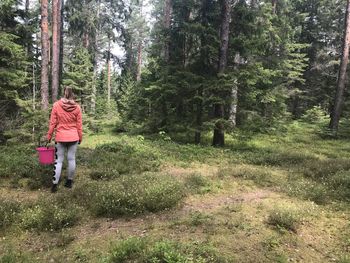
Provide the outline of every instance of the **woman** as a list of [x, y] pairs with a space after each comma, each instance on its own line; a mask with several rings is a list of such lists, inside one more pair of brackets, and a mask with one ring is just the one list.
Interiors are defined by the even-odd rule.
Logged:
[[52, 189], [51, 190], [52, 192], [56, 192], [61, 173], [65, 150], [67, 148], [67, 155], [68, 165], [67, 178], [64, 186], [70, 188], [72, 187], [73, 180], [75, 173], [76, 164], [75, 160], [75, 156], [78, 144], [82, 143], [82, 115], [80, 106], [74, 101], [74, 95], [71, 87], [65, 87], [64, 92], [64, 98], [54, 103], [51, 114], [49, 128], [47, 135], [47, 141], [51, 141], [54, 130], [56, 130], [55, 138], [56, 150], [56, 158]]

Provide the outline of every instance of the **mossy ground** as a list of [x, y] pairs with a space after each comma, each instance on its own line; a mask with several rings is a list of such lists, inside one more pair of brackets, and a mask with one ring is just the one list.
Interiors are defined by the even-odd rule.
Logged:
[[[16, 173], [25, 174], [14, 181], [11, 174], [2, 177], [0, 185], [0, 196], [2, 200], [17, 201], [23, 211], [38, 204], [56, 201], [61, 203], [57, 211], [63, 211], [58, 218], [66, 218], [64, 211], [74, 206], [80, 214], [72, 226], [61, 225], [59, 220], [55, 229], [36, 228], [32, 229], [24, 228], [22, 213], [9, 214], [13, 223], [4, 227], [0, 231], [0, 262], [107, 262], [115, 252], [116, 243], [136, 236], [149, 243], [164, 242], [165, 249], [175, 249], [165, 244], [180, 244], [184, 246], [211, 247], [228, 262], [350, 262], [350, 141], [345, 135], [337, 139], [326, 137], [319, 126], [295, 122], [288, 126], [287, 134], [265, 135], [246, 134], [238, 132], [229, 136], [226, 148], [212, 148], [209, 144], [199, 146], [174, 142], [163, 136], [151, 139], [125, 134], [113, 134], [109, 125], [101, 134], [87, 136], [79, 149], [77, 174], [73, 190], [66, 189], [61, 185], [57, 194], [53, 196], [44, 183], [32, 189], [30, 182], [38, 176], [16, 167]], [[141, 176], [144, 172], [153, 176], [169, 176], [182, 185], [185, 195], [175, 206], [153, 213], [143, 210], [139, 213], [109, 217], [98, 217], [85, 208], [92, 199], [82, 198], [85, 184], [107, 184], [111, 180], [116, 183], [121, 179], [118, 168], [128, 172], [124, 176]], [[121, 163], [111, 164], [116, 170], [114, 179], [112, 170], [107, 179], [96, 180], [90, 174], [101, 167], [94, 167], [89, 164], [97, 145], [115, 143], [124, 147], [120, 154], [128, 154], [137, 161], [125, 164], [129, 168], [124, 170]], [[33, 169], [50, 180], [52, 175]], [[211, 262], [224, 262], [214, 256]], [[151, 163], [146, 167], [142, 161]], [[180, 261], [183, 256], [175, 254]], [[66, 207], [62, 202], [71, 202]], [[114, 162], [125, 160], [117, 158]], [[0, 168], [7, 165], [2, 163]]]

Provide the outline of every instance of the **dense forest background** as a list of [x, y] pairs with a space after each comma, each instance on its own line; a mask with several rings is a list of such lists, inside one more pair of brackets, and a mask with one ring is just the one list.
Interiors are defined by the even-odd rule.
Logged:
[[[348, 45], [346, 35], [347, 1], [331, 0], [163, 0], [148, 2], [141, 0], [72, 0], [32, 1], [2, 0], [0, 7], [0, 141], [37, 141], [45, 132], [50, 106], [61, 96], [64, 85], [69, 85], [74, 89], [85, 115], [84, 122], [87, 130], [98, 131], [100, 119], [118, 115], [122, 121], [118, 125], [117, 130], [151, 133], [185, 134], [190, 142], [200, 143], [203, 135], [213, 131], [212, 145], [224, 145], [225, 132], [229, 132], [237, 128], [250, 131], [269, 132], [283, 129], [283, 124], [289, 120], [302, 118], [313, 121], [341, 114], [345, 120], [350, 113], [348, 93], [343, 91], [347, 78], [341, 71], [347, 64], [347, 57], [342, 56]], [[339, 118], [329, 125], [332, 132], [336, 134]]]

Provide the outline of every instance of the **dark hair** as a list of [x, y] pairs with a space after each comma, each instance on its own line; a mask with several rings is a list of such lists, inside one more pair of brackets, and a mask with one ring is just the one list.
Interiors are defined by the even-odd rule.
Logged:
[[64, 89], [64, 98], [67, 99], [71, 100], [74, 99], [74, 94], [72, 88], [68, 86], [67, 85]]

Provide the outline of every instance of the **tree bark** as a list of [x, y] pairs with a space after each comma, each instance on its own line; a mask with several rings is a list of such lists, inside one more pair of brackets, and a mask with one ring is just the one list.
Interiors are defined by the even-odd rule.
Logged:
[[277, 0], [272, 0], [272, 10], [273, 14], [276, 14], [276, 9], [277, 11], [276, 7], [277, 9]]
[[[96, 95], [97, 91], [96, 88], [97, 82], [98, 68], [96, 55], [94, 55], [93, 62], [93, 81], [92, 85], [91, 104], [91, 112], [94, 116], [96, 112]], [[96, 28], [94, 42], [96, 48], [98, 47], [98, 43], [100, 31], [101, 27], [99, 22], [98, 25]], [[100, 4], [101, 6], [100, 0], [97, 0], [97, 17], [101, 16], [100, 15]]]
[[108, 106], [110, 106], [111, 90], [111, 67], [110, 63], [111, 51], [111, 40], [109, 39], [108, 47], [107, 64], [107, 102]]
[[48, 0], [41, 0], [41, 107], [44, 111], [48, 109], [49, 101], [49, 78], [48, 74], [49, 60], [49, 39], [48, 16]]
[[170, 42], [169, 39], [169, 33], [171, 22], [171, 14], [172, 10], [171, 5], [172, 4], [171, 0], [165, 0], [164, 11], [164, 23], [163, 25], [166, 32], [164, 44], [164, 59], [167, 63], [168, 62], [170, 58], [169, 49]]
[[56, 102], [58, 95], [59, 83], [59, 79], [60, 53], [60, 43], [61, 33], [60, 35], [61, 27], [61, 0], [52, 0], [52, 76], [51, 74], [52, 80], [52, 102]]
[[203, 94], [203, 89], [204, 88], [200, 87], [197, 94], [200, 98], [198, 102], [197, 101], [196, 118], [196, 129], [197, 129], [195, 133], [195, 144], [200, 144], [201, 140], [201, 130], [203, 123], [203, 104], [202, 100]]
[[337, 132], [343, 104], [346, 76], [347, 66], [349, 59], [350, 32], [350, 0], [347, 1], [345, 24], [344, 37], [343, 44], [343, 48], [342, 53], [341, 62], [338, 74], [336, 96], [335, 94], [334, 103], [333, 110], [331, 115], [330, 128], [333, 132]]
[[251, 8], [254, 9], [257, 7], [257, 0], [251, 0], [250, 5]]
[[[230, 13], [231, 9], [230, 0], [221, 0], [221, 16], [222, 18], [220, 32], [220, 44], [219, 57], [218, 70], [218, 74], [224, 73], [227, 63], [227, 56], [229, 35]], [[224, 146], [225, 142], [224, 126], [222, 120], [224, 117], [224, 105], [222, 102], [214, 104], [214, 116], [217, 120], [215, 125], [213, 139], [213, 143], [212, 141], [213, 146]]]
[[61, 2], [61, 7], [60, 5], [61, 10], [60, 21], [61, 19], [60, 28], [60, 41], [59, 66], [59, 77], [58, 90], [59, 95], [61, 93], [60, 88], [62, 84], [63, 68], [63, 57], [64, 43], [63, 39], [64, 35], [64, 0], [60, 0]]
[[141, 82], [141, 75], [142, 59], [142, 41], [141, 39], [138, 45], [137, 56], [137, 69], [136, 80], [137, 82]]
[[84, 48], [88, 49], [90, 45], [89, 34], [86, 32], [84, 32], [83, 35], [83, 46]]
[[[237, 83], [233, 83], [231, 91], [231, 100], [229, 108], [229, 118], [230, 126], [233, 128], [237, 127], [236, 126], [237, 105], [238, 101], [238, 87]], [[238, 71], [242, 60], [239, 52], [237, 52], [234, 59], [234, 70], [237, 71]]]

